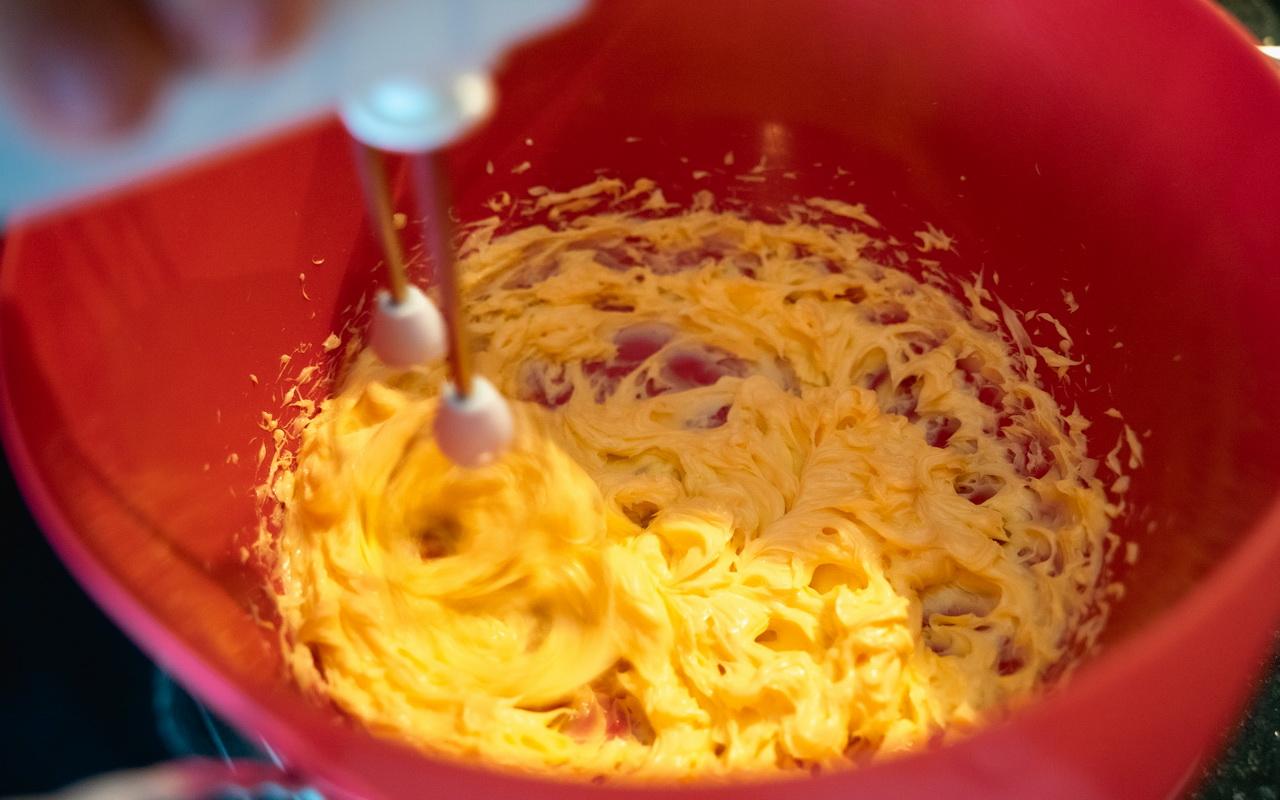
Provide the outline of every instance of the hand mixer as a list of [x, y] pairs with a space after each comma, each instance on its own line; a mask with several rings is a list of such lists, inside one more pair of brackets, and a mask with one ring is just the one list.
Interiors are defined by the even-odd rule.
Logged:
[[[369, 0], [353, 3], [331, 1], [321, 5], [305, 38], [286, 54], [261, 68], [230, 72], [195, 72], [178, 77], [144, 126], [125, 137], [74, 149], [58, 149], [30, 132], [2, 106], [0, 114], [0, 217], [42, 212], [338, 109], [356, 144], [356, 158], [368, 209], [383, 249], [388, 287], [378, 294], [368, 340], [376, 355], [391, 367], [408, 368], [445, 356], [449, 374], [433, 429], [441, 451], [458, 465], [476, 466], [489, 462], [509, 444], [514, 429], [511, 411], [494, 385], [474, 372], [455, 266], [447, 180], [436, 152], [486, 116], [494, 104], [491, 63], [511, 42], [567, 19], [580, 8], [583, 0]], [[408, 280], [383, 162], [387, 152], [411, 158], [412, 189], [424, 211], [424, 233], [441, 308]]]

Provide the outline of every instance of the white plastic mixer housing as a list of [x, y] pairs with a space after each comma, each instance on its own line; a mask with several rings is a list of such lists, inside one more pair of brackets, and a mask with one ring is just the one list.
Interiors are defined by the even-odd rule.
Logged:
[[[568, 19], [583, 6], [580, 0], [321, 0], [311, 26], [294, 46], [269, 62], [236, 70], [191, 70], [176, 77], [141, 127], [118, 139], [61, 149], [27, 127], [13, 109], [0, 106], [0, 219], [47, 209], [324, 115], [345, 104], [353, 133], [374, 146], [400, 151], [430, 149], [450, 140], [488, 109], [491, 99], [487, 77], [502, 51], [517, 41]], [[399, 122], [393, 125], [378, 116], [406, 101], [421, 103], [424, 97], [432, 101], [413, 109], [400, 108]]]

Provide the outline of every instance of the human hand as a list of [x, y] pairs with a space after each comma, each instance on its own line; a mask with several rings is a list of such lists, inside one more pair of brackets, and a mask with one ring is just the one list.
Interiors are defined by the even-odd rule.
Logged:
[[0, 3], [0, 86], [31, 121], [46, 133], [73, 138], [99, 136], [128, 129], [143, 118], [166, 83], [177, 71], [195, 66], [232, 67], [266, 58], [287, 44], [305, 25], [313, 0], [8, 0]]
[[323, 800], [313, 789], [286, 789], [291, 782], [288, 776], [272, 765], [253, 761], [235, 761], [227, 762], [202, 759], [183, 759], [140, 769], [118, 771], [92, 777], [46, 795], [9, 798], [9, 800], [204, 800], [208, 798], [260, 798], [264, 800]]

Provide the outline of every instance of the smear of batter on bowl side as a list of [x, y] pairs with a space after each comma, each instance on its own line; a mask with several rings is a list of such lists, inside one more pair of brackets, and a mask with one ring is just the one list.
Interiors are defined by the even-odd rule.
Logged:
[[[517, 402], [518, 445], [495, 465], [471, 471], [452, 467], [429, 435], [443, 366], [395, 372], [360, 352], [334, 396], [324, 401], [272, 475], [278, 514], [264, 524], [290, 671], [298, 682], [374, 731], [436, 753], [559, 774], [681, 778], [833, 767], [911, 748], [970, 728], [1052, 681], [1099, 634], [1107, 607], [1106, 562], [1117, 547], [1109, 525], [1124, 507], [1106, 488], [1086, 450], [1084, 417], [1064, 411], [1043, 387], [1038, 369], [1067, 370], [1078, 361], [1032, 343], [1012, 310], [994, 304], [979, 280], [955, 290], [940, 272], [893, 268], [864, 208], [816, 198], [769, 223], [719, 209], [705, 192], [687, 209], [669, 204], [653, 184], [606, 180], [569, 192], [539, 192], [528, 202], [553, 222], [499, 235], [497, 219], [472, 231], [461, 260], [479, 370]], [[920, 238], [931, 249], [949, 248], [951, 239], [931, 226]]]

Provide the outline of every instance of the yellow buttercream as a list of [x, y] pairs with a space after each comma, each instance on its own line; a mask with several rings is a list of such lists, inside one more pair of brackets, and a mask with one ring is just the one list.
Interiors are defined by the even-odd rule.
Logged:
[[1036, 350], [999, 334], [980, 285], [960, 292], [870, 260], [874, 239], [846, 227], [796, 219], [768, 224], [704, 208], [653, 215], [661, 197], [642, 214], [603, 213], [555, 230], [537, 226], [480, 242], [461, 263], [480, 369], [515, 403], [519, 430], [516, 448], [490, 467], [468, 471], [447, 464], [430, 437], [442, 366], [396, 373], [364, 352], [303, 433], [295, 469], [275, 486], [285, 510], [277, 545], [279, 608], [295, 678], [373, 730], [437, 752], [515, 767], [580, 774], [679, 777], [837, 765], [920, 745], [946, 731], [962, 730], [1034, 691], [1097, 633], [1098, 624], [1081, 625], [1100, 595], [1110, 505], [1085, 448], [1083, 417], [1065, 414], [1035, 379]]

